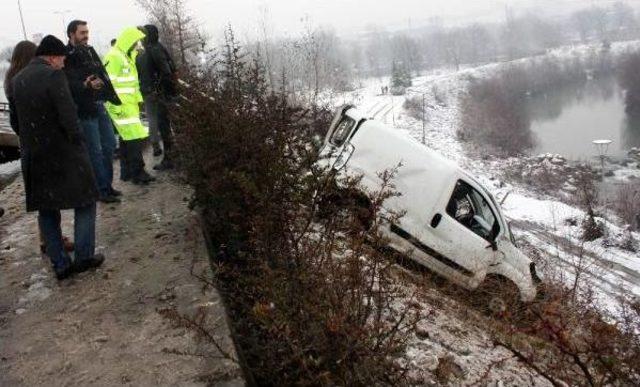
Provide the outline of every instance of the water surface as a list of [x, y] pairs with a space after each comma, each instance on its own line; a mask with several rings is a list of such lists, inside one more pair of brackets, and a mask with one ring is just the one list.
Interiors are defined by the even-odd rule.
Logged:
[[608, 150], [608, 155], [617, 158], [623, 158], [631, 147], [640, 147], [640, 118], [629, 118], [625, 112], [624, 93], [612, 76], [582, 84], [563, 87], [558, 90], [529, 98], [529, 109], [532, 122], [530, 126], [537, 144], [530, 153], [557, 153], [573, 160], [587, 160], [599, 154], [592, 141], [598, 139], [608, 139], [613, 141]]

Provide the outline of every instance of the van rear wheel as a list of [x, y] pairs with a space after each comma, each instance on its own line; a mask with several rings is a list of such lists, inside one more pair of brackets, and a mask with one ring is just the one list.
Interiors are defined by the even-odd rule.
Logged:
[[319, 214], [320, 218], [326, 219], [332, 216], [349, 216], [354, 222], [365, 230], [370, 229], [373, 224], [374, 218], [372, 206], [371, 202], [367, 196], [360, 192], [353, 190], [345, 190], [337, 191], [325, 196], [321, 201], [319, 205]]

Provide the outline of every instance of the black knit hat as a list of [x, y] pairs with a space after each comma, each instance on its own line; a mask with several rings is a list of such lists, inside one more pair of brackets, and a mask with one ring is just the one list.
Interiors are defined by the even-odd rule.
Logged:
[[42, 40], [37, 48], [35, 55], [38, 56], [66, 56], [66, 48], [63, 42], [54, 36], [52, 35], [46, 35]]

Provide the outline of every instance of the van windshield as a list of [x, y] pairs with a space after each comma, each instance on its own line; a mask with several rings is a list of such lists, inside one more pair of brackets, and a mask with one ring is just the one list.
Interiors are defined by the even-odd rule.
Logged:
[[330, 142], [335, 146], [342, 146], [349, 136], [354, 127], [356, 122], [351, 118], [346, 116], [342, 118], [342, 119], [337, 126], [334, 132], [331, 137]]

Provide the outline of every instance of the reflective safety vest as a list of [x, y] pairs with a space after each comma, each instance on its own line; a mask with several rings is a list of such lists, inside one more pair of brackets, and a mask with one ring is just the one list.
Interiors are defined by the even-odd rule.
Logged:
[[104, 59], [105, 68], [108, 74], [116, 92], [122, 103], [119, 107], [107, 102], [106, 108], [121, 138], [125, 141], [143, 139], [149, 137], [149, 130], [143, 124], [140, 118], [139, 104], [143, 101], [140, 91], [137, 71], [135, 61], [137, 53], [135, 45], [146, 36], [135, 27], [129, 27], [123, 31], [117, 39], [116, 43], [107, 54]]

